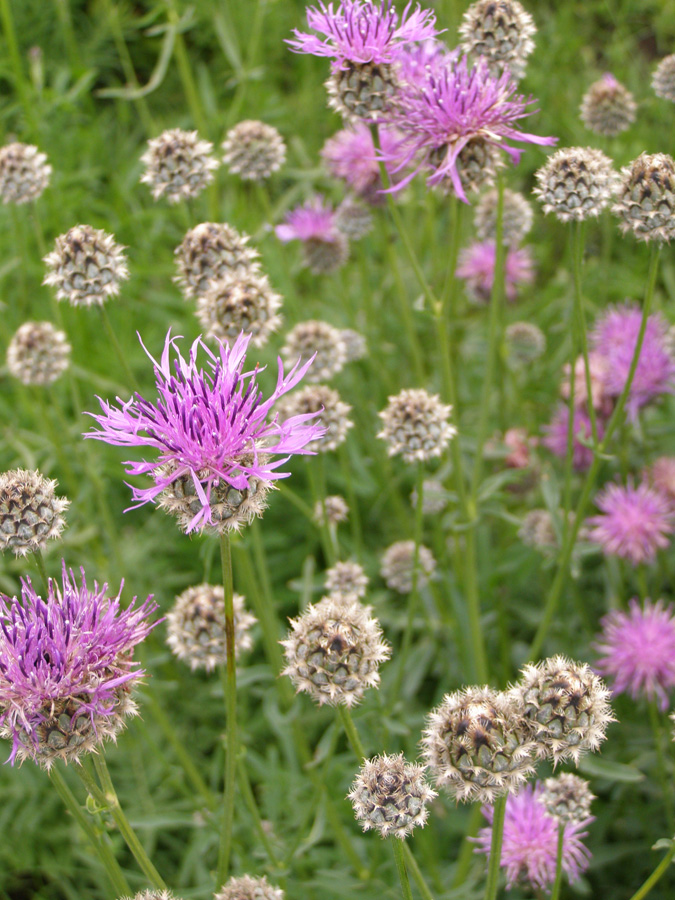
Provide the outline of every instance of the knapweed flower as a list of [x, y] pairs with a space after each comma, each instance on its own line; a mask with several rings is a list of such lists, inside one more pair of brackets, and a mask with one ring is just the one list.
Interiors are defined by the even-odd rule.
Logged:
[[[466, 58], [438, 67], [427, 67], [418, 80], [404, 84], [398, 93], [396, 105], [387, 117], [387, 125], [395, 127], [401, 134], [402, 138], [390, 161], [397, 162], [400, 169], [413, 164], [413, 171], [395, 187], [402, 187], [420, 170], [431, 170], [426, 182], [431, 186], [450, 186], [461, 200], [467, 202], [466, 187], [462, 178], [463, 155], [471, 162], [480, 148], [484, 166], [491, 162], [490, 151], [505, 150], [517, 164], [522, 151], [510, 145], [509, 140], [549, 146], [558, 139], [521, 132], [517, 126], [519, 120], [532, 114], [532, 100], [516, 94], [516, 85], [506, 72], [499, 78], [491, 77], [486, 61], [481, 57], [471, 67]], [[470, 187], [478, 186], [474, 177]]]
[[642, 482], [636, 487], [630, 482], [628, 485], [610, 484], [596, 496], [595, 503], [603, 514], [589, 518], [588, 523], [592, 527], [589, 533], [589, 540], [601, 546], [605, 555], [615, 555], [628, 560], [635, 564], [654, 561], [658, 550], [668, 547], [675, 525], [673, 513], [670, 505], [660, 492]]
[[244, 273], [233, 273], [210, 283], [204, 293], [198, 297], [196, 312], [197, 318], [209, 337], [222, 341], [234, 341], [241, 332], [250, 333], [252, 347], [263, 347], [270, 337], [281, 326], [282, 316], [278, 313], [283, 299], [272, 288], [266, 276], [256, 271], [250, 270]]
[[437, 33], [434, 11], [417, 8], [411, 10], [412, 2], [406, 5], [402, 14], [397, 13], [391, 0], [343, 0], [336, 9], [332, 3], [319, 2], [318, 6], [307, 8], [307, 24], [317, 35], [294, 30], [294, 38], [287, 41], [291, 51], [332, 58], [332, 74], [327, 84], [331, 106], [343, 115], [375, 121], [387, 109], [398, 86], [396, 67], [397, 58], [405, 46], [433, 38]]
[[590, 819], [590, 811], [591, 803], [595, 798], [591, 791], [587, 781], [572, 773], [564, 772], [555, 777], [548, 778], [544, 783], [544, 789], [539, 798], [549, 814], [560, 823], [574, 822], [580, 824]]
[[[478, 302], [485, 303], [489, 300], [493, 286], [496, 260], [496, 246], [494, 241], [486, 241], [473, 244], [460, 252], [456, 276], [466, 282], [468, 293]], [[507, 248], [504, 263], [504, 287], [507, 300], [511, 302], [516, 301], [520, 287], [534, 280], [534, 264], [528, 247], [516, 248], [512, 246]]]
[[[611, 397], [619, 397], [624, 389], [630, 370], [638, 339], [641, 324], [642, 312], [638, 305], [627, 304], [609, 307], [596, 322], [590, 336], [591, 349], [604, 361], [603, 384], [605, 392]], [[672, 393], [675, 386], [675, 359], [668, 335], [668, 326], [659, 314], [651, 314], [647, 320], [640, 355], [634, 374], [626, 404], [627, 413], [631, 419], [635, 419], [639, 410], [663, 394]]]
[[330, 495], [316, 502], [313, 511], [313, 519], [318, 525], [322, 525], [324, 521], [330, 526], [335, 526], [348, 520], [349, 512], [349, 507], [344, 498], [340, 495]]
[[341, 371], [347, 361], [347, 347], [340, 330], [321, 320], [308, 320], [296, 324], [288, 333], [281, 351], [281, 356], [287, 364], [292, 360], [314, 358], [312, 368], [307, 377], [308, 382], [322, 382], [328, 380]]
[[224, 152], [223, 161], [231, 173], [239, 175], [242, 180], [255, 181], [264, 181], [281, 168], [286, 158], [286, 146], [278, 130], [272, 126], [257, 120], [245, 120], [240, 122], [227, 132], [222, 148]]
[[393, 835], [402, 840], [417, 827], [423, 827], [428, 817], [427, 804], [438, 795], [429, 786], [424, 778], [425, 766], [407, 762], [402, 753], [397, 755], [382, 755], [364, 761], [348, 795], [353, 807], [356, 819], [362, 822], [363, 831], [375, 829], [384, 837]]
[[538, 185], [533, 192], [539, 199], [546, 214], [551, 213], [562, 222], [583, 221], [591, 217], [597, 217], [610, 202], [617, 183], [617, 176], [612, 167], [612, 160], [596, 148], [573, 147], [560, 149], [550, 156], [545, 164], [536, 173]]
[[619, 182], [616, 192], [616, 202], [612, 208], [612, 212], [621, 219], [620, 228], [624, 234], [632, 231], [636, 239], [647, 242], [653, 239], [663, 242], [670, 241], [675, 235], [675, 160], [666, 153], [651, 154], [643, 153], [628, 166], [621, 169]]
[[[532, 227], [533, 219], [533, 208], [522, 194], [508, 189], [504, 189], [503, 194], [502, 233], [504, 244], [515, 247], [523, 240]], [[498, 201], [498, 193], [495, 189], [485, 192], [476, 205], [474, 213], [474, 222], [477, 235], [480, 241], [496, 242], [496, 232]]]
[[507, 448], [508, 452], [504, 459], [504, 465], [508, 468], [514, 468], [516, 469], [527, 468], [531, 465], [531, 451], [538, 443], [537, 439], [529, 435], [527, 429], [521, 428], [510, 428], [504, 433], [503, 440], [503, 444]]
[[47, 162], [47, 156], [32, 145], [14, 142], [0, 148], [0, 195], [4, 204], [13, 203], [19, 205], [37, 200], [48, 185], [53, 168]]
[[675, 457], [658, 457], [645, 471], [644, 478], [654, 489], [662, 494], [675, 513]]
[[635, 699], [643, 695], [652, 700], [657, 699], [661, 709], [665, 711], [669, 704], [668, 692], [675, 686], [675, 613], [671, 604], [665, 606], [662, 600], [652, 603], [647, 599], [642, 607], [636, 598], [630, 601], [628, 612], [613, 610], [601, 620], [602, 631], [593, 647], [601, 655], [594, 668], [608, 678], [613, 694], [627, 692]]
[[[592, 432], [590, 419], [586, 410], [582, 407], [577, 406], [574, 410], [572, 462], [575, 469], [581, 471], [588, 469], [593, 461], [593, 450], [586, 444], [592, 441]], [[544, 436], [541, 443], [555, 455], [561, 459], [565, 459], [567, 454], [569, 413], [569, 408], [565, 405], [559, 405], [550, 424], [544, 427]], [[596, 419], [599, 440], [604, 435], [604, 429], [602, 422]]]
[[365, 357], [368, 351], [366, 339], [361, 333], [352, 329], [340, 329], [340, 336], [346, 347], [347, 358], [347, 362], [356, 361]]
[[546, 338], [541, 329], [533, 323], [521, 321], [513, 323], [506, 328], [505, 337], [509, 360], [518, 367], [528, 365], [543, 355], [546, 348]]
[[388, 406], [377, 414], [382, 420], [382, 429], [376, 436], [386, 442], [389, 456], [400, 454], [406, 462], [410, 463], [427, 461], [442, 454], [449, 442], [457, 433], [457, 429], [449, 421], [449, 416], [453, 407], [441, 403], [438, 395], [432, 395], [423, 389], [405, 389], [398, 394], [388, 397]]
[[196, 131], [188, 132], [177, 128], [165, 131], [157, 137], [148, 141], [148, 150], [140, 157], [146, 168], [140, 182], [149, 184], [155, 201], [164, 195], [169, 203], [173, 204], [198, 195], [214, 178], [214, 170], [218, 168], [219, 162], [212, 154], [213, 146], [211, 142], [200, 139]]
[[10, 374], [26, 385], [44, 385], [53, 383], [67, 370], [70, 361], [71, 347], [64, 332], [57, 329], [49, 322], [30, 322], [22, 324], [11, 339], [7, 349], [7, 367]]
[[51, 578], [46, 599], [39, 597], [29, 579], [22, 579], [21, 599], [0, 595], [0, 735], [13, 741], [10, 762], [30, 758], [48, 770], [56, 759], [78, 762], [81, 754], [90, 752], [107, 739], [115, 739], [123, 727], [125, 717], [136, 713], [136, 706], [130, 695], [132, 688], [144, 673], [132, 659], [133, 647], [144, 639], [153, 627], [148, 618], [157, 607], [151, 597], [135, 608], [136, 597], [126, 609], [120, 607], [120, 593], [113, 600], [107, 596], [107, 585], [88, 587], [83, 568], [80, 585], [63, 562], [61, 587]]
[[37, 470], [33, 471], [18, 469], [0, 473], [0, 551], [11, 549], [17, 557], [43, 550], [48, 540], [59, 538], [66, 524], [62, 514], [70, 504], [70, 500], [55, 496], [57, 481], [46, 478]]
[[152, 888], [154, 889], [146, 889], [135, 894], [133, 898], [122, 898], [122, 900], [181, 900], [168, 890], [162, 890]]
[[284, 900], [285, 895], [283, 890], [270, 884], [265, 876], [259, 877], [254, 877], [247, 875], [232, 878], [214, 894], [214, 900]]
[[518, 530], [518, 536], [525, 545], [544, 551], [548, 551], [557, 547], [559, 542], [551, 513], [545, 508], [536, 508], [530, 510], [526, 513]]
[[258, 260], [259, 255], [256, 250], [248, 246], [248, 235], [242, 235], [231, 226], [225, 223], [201, 223], [187, 232], [182, 242], [174, 251], [179, 274], [173, 279], [178, 283], [186, 298], [192, 298], [204, 294], [212, 281], [221, 280], [227, 276], [234, 274], [242, 276], [259, 270]]
[[599, 80], [592, 84], [583, 98], [580, 110], [580, 119], [586, 127], [597, 134], [612, 137], [626, 130], [635, 119], [637, 106], [631, 92], [610, 73], [605, 73]]
[[344, 198], [337, 208], [335, 214], [335, 227], [350, 241], [359, 240], [366, 236], [373, 228], [373, 216], [368, 206], [353, 194]]
[[[535, 890], [546, 891], [555, 883], [559, 824], [557, 820], [549, 814], [541, 801], [544, 786], [538, 781], [535, 785], [527, 785], [518, 793], [507, 797], [500, 865], [505, 871], [508, 889], [518, 884], [524, 884]], [[581, 822], [565, 824], [563, 833], [562, 868], [570, 882], [575, 882], [588, 867], [591, 855], [581, 840], [589, 833], [583, 830], [593, 819], [589, 817]], [[491, 855], [492, 829], [491, 825], [479, 831], [476, 852]], [[494, 811], [491, 806], [485, 806], [482, 811], [486, 819], [492, 824]]]
[[278, 239], [285, 243], [294, 240], [302, 241], [304, 264], [315, 274], [328, 274], [341, 267], [347, 259], [349, 251], [346, 237], [337, 227], [334, 210], [319, 195], [286, 214], [284, 224], [276, 226], [275, 233]]
[[[414, 566], [415, 544], [412, 540], [398, 541], [389, 546], [383, 553], [380, 563], [380, 573], [387, 586], [392, 590], [402, 594], [408, 594], [412, 591]], [[425, 545], [419, 545], [418, 556], [417, 589], [422, 589], [427, 585], [436, 567], [436, 562], [430, 550]]]
[[527, 58], [534, 50], [535, 45], [532, 39], [537, 30], [532, 17], [517, 0], [477, 0], [466, 10], [459, 30], [462, 41], [461, 45], [464, 52], [472, 56], [485, 58], [493, 75], [498, 76], [507, 69], [513, 79], [521, 79], [524, 75]]
[[349, 598], [361, 598], [365, 596], [369, 580], [361, 565], [352, 561], [342, 561], [337, 563], [326, 571], [324, 584], [326, 592], [334, 599]]
[[[604, 356], [598, 351], [592, 351], [588, 356], [589, 377], [591, 389], [591, 399], [594, 409], [607, 416], [611, 413], [614, 398], [607, 392], [608, 363]], [[575, 361], [574, 368], [574, 405], [583, 409], [588, 409], [588, 396], [585, 371], [585, 363], [583, 355], [579, 355]], [[560, 388], [561, 395], [564, 400], [568, 400], [571, 392], [571, 365], [567, 362], [563, 368], [563, 378]]]
[[[383, 188], [379, 164], [371, 130], [364, 123], [356, 122], [353, 127], [342, 129], [326, 141], [321, 151], [321, 155], [328, 171], [333, 177], [341, 179], [360, 197], [370, 203], [382, 202], [385, 198], [377, 193]], [[385, 155], [391, 154], [399, 138], [392, 132], [380, 125], [378, 131], [379, 141]], [[394, 180], [393, 166], [389, 164], [388, 171], [390, 179]]]
[[675, 103], [675, 54], [671, 54], [660, 61], [655, 70], [652, 79], [652, 87], [657, 96]]
[[307, 450], [314, 452], [327, 452], [335, 449], [345, 441], [349, 430], [355, 425], [348, 415], [353, 407], [342, 401], [337, 391], [325, 385], [307, 385], [281, 400], [278, 409], [280, 423], [294, 417], [301, 417], [305, 419], [309, 416], [316, 416], [315, 422], [321, 426], [321, 432], [307, 444]]
[[[149, 488], [132, 488], [136, 507], [158, 499], [158, 505], [177, 517], [186, 533], [207, 528], [221, 532], [238, 529], [265, 509], [265, 495], [276, 480], [289, 474], [274, 471], [294, 454], [310, 453], [307, 444], [322, 437], [325, 429], [312, 423], [313, 415], [293, 416], [280, 423], [276, 416], [269, 421], [275, 402], [299, 383], [312, 362], [298, 363], [286, 375], [279, 360], [277, 386], [266, 401], [257, 384], [258, 369], [244, 371], [245, 357], [251, 335], [240, 335], [231, 346], [219, 342], [215, 354], [198, 338], [192, 343], [187, 361], [180, 353], [176, 341], [168, 332], [160, 363], [153, 359], [158, 396], [154, 403], [137, 394], [126, 402], [118, 398], [118, 409], [99, 398], [103, 415], [90, 414], [102, 428], [84, 435], [117, 446], [154, 448], [157, 459], [125, 462], [129, 475], [152, 475], [155, 484]], [[197, 358], [200, 351], [207, 356], [207, 368], [199, 368]]]
[[100, 229], [96, 229], [89, 225], [77, 225], [55, 240], [55, 249], [44, 258], [48, 272], [42, 283], [55, 287], [57, 300], [68, 300], [72, 306], [100, 306], [109, 299], [119, 293], [121, 281], [129, 277], [124, 248], [115, 241], [113, 236]]

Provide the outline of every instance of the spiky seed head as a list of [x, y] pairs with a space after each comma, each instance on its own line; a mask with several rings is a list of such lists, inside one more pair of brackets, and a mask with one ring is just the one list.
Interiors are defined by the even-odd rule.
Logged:
[[49, 322], [34, 322], [30, 321], [20, 326], [10, 341], [7, 351], [7, 366], [10, 373], [25, 385], [43, 385], [50, 384], [57, 380], [68, 367], [70, 361], [71, 347], [67, 340], [65, 332], [58, 330]]
[[175, 254], [178, 273], [174, 280], [178, 283], [185, 297], [190, 298], [204, 294], [212, 281], [221, 280], [231, 274], [243, 276], [259, 270], [258, 258], [260, 254], [248, 245], [249, 236], [241, 234], [227, 223], [201, 223], [187, 232], [182, 242], [175, 250]]
[[319, 525], [323, 525], [324, 517], [328, 525], [336, 525], [344, 522], [348, 520], [349, 509], [348, 505], [343, 497], [339, 495], [329, 495], [324, 498], [323, 503], [320, 499], [315, 505], [313, 515], [314, 521]]
[[[441, 482], [434, 479], [428, 479], [423, 482], [422, 510], [423, 514], [428, 515], [438, 514], [445, 509], [450, 499], [450, 495]], [[410, 496], [411, 505], [415, 508], [417, 507], [417, 488], [414, 488]]]
[[[248, 476], [248, 487], [237, 489], [224, 479], [212, 482], [209, 494], [209, 505], [211, 521], [203, 527], [206, 533], [219, 534], [240, 530], [242, 526], [250, 524], [256, 516], [260, 517], [267, 506], [267, 495], [270, 489], [276, 489], [272, 483], [254, 476]], [[179, 526], [187, 533], [195, 517], [204, 506], [197, 491], [192, 475], [188, 472], [172, 481], [161, 493], [156, 505], [178, 519]], [[159, 478], [169, 477], [177, 468], [175, 462], [159, 467], [156, 474]], [[200, 470], [196, 476], [201, 480], [206, 479], [210, 474], [208, 470]], [[246, 466], [253, 463], [253, 457], [241, 457], [240, 463]], [[258, 454], [258, 460], [262, 459], [262, 454]]]
[[[504, 245], [513, 246], [520, 244], [532, 227], [533, 219], [533, 211], [531, 206], [522, 194], [508, 189], [504, 189], [503, 198], [502, 232]], [[496, 241], [496, 233], [498, 194], [497, 190], [490, 190], [483, 195], [476, 205], [474, 213], [474, 223], [478, 239], [482, 241]]]
[[657, 96], [675, 103], [675, 54], [671, 54], [660, 61], [654, 72], [652, 80], [652, 87]]
[[335, 213], [335, 227], [349, 240], [359, 240], [368, 234], [373, 229], [373, 218], [367, 204], [352, 196], [348, 196], [338, 206]]
[[[460, 152], [456, 161], [457, 172], [462, 188], [466, 194], [473, 194], [494, 183], [498, 170], [505, 165], [499, 148], [479, 135], [469, 140]], [[448, 155], [449, 145], [446, 144], [432, 151], [429, 156], [429, 163], [432, 168], [438, 168]], [[449, 175], [440, 182], [438, 186], [441, 191], [448, 194], [456, 193], [451, 177]]]
[[0, 194], [4, 204], [13, 203], [18, 205], [34, 201], [40, 196], [49, 183], [52, 167], [46, 162], [47, 156], [32, 145], [15, 142], [0, 148]]
[[609, 73], [605, 73], [602, 78], [592, 84], [583, 98], [580, 108], [580, 119], [589, 130], [604, 136], [613, 137], [629, 128], [635, 118], [637, 106], [631, 92]]
[[511, 698], [522, 712], [537, 748], [537, 757], [553, 759], [554, 764], [570, 758], [575, 762], [588, 750], [595, 751], [605, 738], [607, 725], [614, 720], [609, 701], [610, 694], [601, 678], [595, 674], [588, 664], [575, 662], [559, 654], [535, 664], [528, 664], [522, 669], [520, 681], [510, 691]]
[[425, 389], [407, 389], [389, 397], [387, 407], [378, 414], [384, 424], [377, 436], [388, 444], [388, 456], [401, 454], [406, 462], [426, 461], [442, 454], [450, 440], [457, 434], [457, 429], [447, 421], [453, 407], [441, 403], [438, 395], [430, 395]]
[[335, 231], [330, 240], [325, 240], [320, 237], [310, 238], [303, 243], [302, 248], [304, 264], [314, 274], [322, 275], [331, 273], [342, 267], [349, 257], [349, 246], [347, 236], [335, 226]]
[[486, 686], [475, 686], [445, 695], [441, 704], [429, 714], [422, 742], [423, 756], [435, 777], [437, 785], [444, 787], [460, 801], [476, 800], [489, 803], [496, 797], [516, 790], [534, 771], [534, 746], [522, 717], [508, 695]]
[[278, 312], [282, 302], [281, 296], [272, 289], [266, 276], [250, 270], [245, 273], [232, 273], [210, 283], [204, 293], [198, 298], [196, 314], [207, 335], [222, 341], [233, 342], [241, 332], [251, 334], [251, 346], [262, 347], [267, 343], [270, 337], [280, 326], [282, 319]]
[[10, 549], [18, 556], [44, 549], [48, 540], [59, 538], [66, 524], [62, 514], [70, 504], [70, 500], [55, 496], [57, 481], [46, 478], [38, 471], [15, 469], [0, 474], [0, 551]]
[[189, 132], [177, 128], [165, 131], [157, 137], [148, 141], [148, 148], [141, 158], [141, 162], [146, 166], [145, 171], [140, 180], [150, 186], [153, 198], [157, 200], [163, 196], [172, 204], [198, 195], [214, 178], [214, 170], [218, 168], [219, 162], [212, 154], [213, 146], [211, 142], [200, 139], [196, 131]]
[[346, 440], [347, 434], [354, 424], [348, 417], [352, 407], [342, 401], [337, 391], [325, 385], [308, 385], [283, 398], [278, 405], [279, 421], [283, 422], [293, 416], [318, 413], [315, 423], [326, 430], [322, 437], [316, 439], [307, 444], [307, 448], [314, 452], [327, 452], [335, 449]]
[[329, 596], [336, 600], [348, 598], [361, 598], [365, 596], [369, 580], [362, 566], [352, 561], [338, 562], [326, 571], [325, 578], [325, 589]]
[[379, 622], [371, 615], [372, 607], [362, 605], [357, 601], [348, 602], [326, 596], [317, 605], [310, 605], [300, 617], [290, 620], [291, 630], [287, 639], [281, 642], [288, 664], [282, 673], [289, 676], [299, 692], [307, 692], [320, 704], [352, 706], [361, 700], [366, 690], [379, 684], [379, 664], [390, 658], [390, 648], [383, 638]]
[[544, 783], [544, 789], [539, 799], [545, 807], [548, 813], [562, 823], [581, 823], [589, 818], [591, 803], [595, 798], [590, 789], [589, 782], [572, 773], [562, 773], [556, 777], [546, 779]]
[[428, 817], [426, 805], [438, 795], [428, 784], [424, 776], [425, 766], [407, 762], [402, 753], [397, 755], [382, 755], [364, 761], [348, 795], [353, 807], [356, 819], [362, 822], [364, 831], [375, 829], [384, 837], [395, 836], [402, 840], [417, 827], [423, 827]]
[[505, 335], [508, 356], [511, 362], [518, 367], [528, 365], [543, 355], [546, 348], [546, 338], [541, 329], [533, 323], [523, 321], [513, 323], [506, 328]]
[[621, 219], [620, 228], [624, 234], [631, 230], [638, 240], [647, 241], [654, 239], [662, 242], [671, 240], [675, 233], [675, 162], [671, 156], [663, 153], [651, 154], [643, 153], [628, 166], [621, 169], [619, 186], [616, 192], [616, 201], [611, 211]]
[[42, 283], [55, 287], [57, 300], [68, 300], [72, 306], [101, 306], [110, 298], [119, 294], [120, 282], [129, 277], [124, 248], [116, 242], [113, 236], [100, 229], [96, 229], [89, 225], [78, 225], [56, 238], [55, 249], [43, 258], [49, 272]]
[[307, 360], [316, 353], [313, 363], [306, 376], [306, 381], [317, 382], [328, 380], [341, 371], [347, 360], [347, 347], [340, 330], [321, 320], [308, 320], [297, 324], [288, 333], [280, 354], [288, 365], [300, 359]]
[[[409, 594], [413, 587], [413, 580], [415, 545], [414, 540], [396, 542], [388, 547], [382, 555], [380, 566], [380, 572], [383, 579], [389, 588], [403, 594]], [[418, 563], [417, 588], [421, 589], [427, 585], [436, 567], [436, 562], [430, 550], [420, 543], [418, 550]]]
[[[208, 672], [227, 661], [224, 589], [222, 585], [211, 585], [205, 583], [188, 588], [177, 597], [173, 607], [166, 615], [168, 629], [167, 642], [173, 653], [180, 659], [190, 664], [192, 671], [202, 667]], [[235, 593], [233, 598], [235, 641], [235, 657], [252, 646], [252, 639], [249, 632], [252, 625], [258, 620], [245, 610], [243, 595]]]
[[478, 0], [466, 10], [459, 32], [462, 39], [461, 46], [463, 51], [474, 58], [481, 56], [486, 59], [491, 73], [494, 77], [500, 76], [505, 69], [509, 70], [512, 78], [519, 81], [524, 75], [527, 58], [533, 51], [535, 46], [532, 39], [537, 30], [532, 17], [517, 0]]
[[268, 883], [266, 877], [253, 877], [245, 874], [244, 876], [230, 878], [228, 882], [214, 895], [214, 900], [283, 900], [285, 891]]
[[366, 339], [361, 333], [351, 329], [343, 329], [339, 332], [346, 347], [347, 359], [348, 362], [356, 361], [367, 356], [367, 346]]
[[518, 531], [519, 538], [527, 545], [544, 551], [552, 549], [558, 546], [558, 540], [551, 515], [548, 510], [542, 508], [529, 510], [525, 516]]
[[243, 120], [228, 131], [222, 144], [223, 153], [223, 161], [231, 173], [239, 175], [242, 180], [255, 181], [264, 181], [281, 168], [286, 158], [286, 147], [282, 137], [276, 128], [258, 120]]
[[122, 898], [122, 900], [179, 900], [170, 890], [147, 889], [135, 894], [133, 898]]
[[536, 174], [538, 185], [533, 192], [540, 200], [545, 213], [552, 213], [561, 221], [582, 221], [599, 214], [609, 203], [616, 189], [617, 176], [612, 167], [612, 161], [600, 151], [594, 148], [573, 147], [560, 149], [550, 156], [545, 164]]
[[388, 63], [358, 62], [349, 61], [344, 67], [333, 72], [326, 83], [329, 98], [328, 105], [347, 120], [361, 119], [368, 122], [378, 122], [389, 110], [399, 84], [394, 65]]

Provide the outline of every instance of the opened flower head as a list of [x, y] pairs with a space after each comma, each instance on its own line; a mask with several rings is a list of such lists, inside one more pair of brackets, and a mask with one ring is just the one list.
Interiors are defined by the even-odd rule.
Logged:
[[[151, 474], [155, 485], [143, 489], [132, 487], [136, 507], [157, 500], [159, 505], [178, 518], [186, 533], [207, 527], [220, 532], [241, 527], [264, 509], [264, 497], [276, 479], [289, 475], [275, 471], [294, 454], [311, 452], [306, 445], [322, 436], [325, 430], [312, 422], [316, 414], [301, 414], [279, 422], [277, 416], [270, 418], [275, 402], [299, 383], [313, 360], [296, 364], [286, 375], [279, 359], [277, 385], [267, 400], [257, 385], [258, 368], [244, 372], [246, 350], [251, 336], [242, 334], [230, 345], [219, 341], [215, 354], [198, 337], [193, 343], [187, 360], [179, 353], [177, 340], [168, 333], [159, 363], [146, 351], [154, 364], [158, 395], [154, 403], [137, 394], [116, 407], [98, 398], [104, 414], [92, 416], [102, 428], [84, 435], [117, 446], [147, 446], [158, 452], [154, 460], [126, 461], [128, 475]], [[206, 368], [200, 367], [197, 361], [199, 351], [207, 356]]]

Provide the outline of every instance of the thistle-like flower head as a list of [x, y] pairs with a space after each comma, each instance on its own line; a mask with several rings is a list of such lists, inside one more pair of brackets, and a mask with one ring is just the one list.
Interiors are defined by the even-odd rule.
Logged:
[[637, 105], [630, 91], [623, 85], [610, 73], [605, 73], [600, 79], [591, 85], [582, 100], [580, 111], [580, 117], [584, 125], [590, 130], [598, 134], [612, 137], [626, 130], [635, 119]]
[[65, 332], [58, 330], [49, 322], [39, 322], [29, 321], [20, 326], [10, 341], [7, 350], [7, 368], [10, 373], [25, 385], [42, 385], [54, 383], [69, 366], [71, 349]]
[[329, 595], [335, 599], [346, 599], [361, 598], [365, 596], [369, 580], [361, 565], [352, 561], [339, 561], [325, 572], [325, 589]]
[[[579, 406], [574, 408], [573, 419], [573, 455], [572, 460], [574, 468], [579, 472], [589, 468], [593, 460], [593, 451], [588, 445], [592, 436], [591, 422], [587, 412], [583, 407]], [[554, 414], [552, 421], [544, 427], [545, 435], [541, 443], [560, 459], [565, 459], [567, 452], [569, 409], [567, 405], [560, 404]], [[601, 439], [604, 432], [604, 428], [601, 421], [596, 420], [598, 435]]]
[[382, 429], [377, 436], [388, 444], [388, 456], [400, 454], [406, 462], [410, 463], [426, 461], [434, 457], [441, 456], [450, 441], [457, 433], [457, 429], [448, 420], [453, 407], [441, 403], [439, 396], [429, 394], [425, 389], [405, 389], [398, 394], [388, 397], [388, 406], [377, 414], [382, 420]]
[[56, 481], [47, 478], [37, 471], [18, 469], [0, 473], [0, 552], [10, 548], [17, 557], [43, 550], [48, 540], [59, 538], [66, 524], [62, 514], [70, 504], [70, 500], [55, 495]]
[[140, 180], [150, 186], [153, 198], [157, 200], [163, 196], [172, 204], [198, 195], [214, 179], [214, 170], [218, 168], [219, 162], [212, 154], [213, 146], [211, 142], [200, 139], [196, 131], [188, 132], [177, 128], [165, 131], [157, 137], [148, 141], [148, 150], [140, 157], [146, 168]]
[[222, 145], [224, 152], [223, 160], [230, 172], [238, 175], [242, 180], [259, 181], [266, 180], [283, 165], [286, 155], [285, 143], [277, 129], [263, 122], [255, 120], [245, 120], [240, 122], [228, 132]]
[[318, 195], [288, 213], [283, 224], [276, 226], [275, 233], [279, 240], [285, 243], [294, 240], [299, 240], [303, 246], [305, 264], [316, 274], [327, 274], [339, 268], [348, 258], [348, 243], [346, 237], [337, 227], [335, 210]]
[[[383, 553], [380, 563], [380, 574], [389, 588], [403, 594], [408, 594], [412, 591], [415, 553], [415, 542], [411, 540], [406, 540], [393, 543]], [[425, 545], [418, 545], [418, 561], [417, 588], [421, 589], [427, 585], [436, 567], [436, 562], [430, 550]]]
[[606, 555], [615, 555], [629, 560], [635, 564], [654, 561], [658, 550], [668, 547], [675, 525], [675, 518], [668, 500], [658, 491], [644, 483], [623, 485], [610, 483], [596, 496], [595, 503], [602, 513], [590, 518], [587, 523], [593, 527], [589, 533], [589, 540], [600, 545]]
[[72, 306], [86, 306], [101, 305], [120, 291], [120, 282], [129, 277], [124, 248], [115, 241], [113, 236], [100, 229], [96, 229], [89, 225], [77, 225], [55, 240], [55, 249], [44, 258], [48, 271], [42, 283], [55, 287], [57, 300], [68, 300]]
[[591, 821], [590, 810], [591, 803], [595, 797], [591, 792], [587, 781], [572, 773], [564, 772], [555, 777], [549, 778], [544, 782], [544, 791], [538, 796], [548, 813], [561, 823], [573, 822], [582, 825]]
[[[465, 280], [470, 297], [480, 303], [485, 303], [489, 300], [494, 282], [494, 277], [496, 262], [496, 245], [494, 240], [474, 243], [460, 252], [456, 273], [456, 277]], [[515, 301], [521, 286], [532, 282], [534, 278], [534, 262], [528, 247], [508, 246], [504, 261], [504, 288], [507, 300], [511, 302]]]
[[553, 213], [561, 222], [583, 221], [591, 217], [597, 217], [610, 202], [617, 183], [617, 175], [613, 169], [611, 159], [595, 148], [572, 147], [558, 149], [536, 173], [538, 184], [534, 191], [540, 200], [546, 214]]
[[535, 45], [532, 39], [537, 30], [532, 17], [517, 0], [476, 0], [466, 11], [459, 31], [462, 39], [462, 49], [471, 56], [485, 58], [493, 75], [500, 75], [506, 68], [514, 79], [520, 79], [524, 75], [527, 57], [533, 52]]
[[355, 424], [348, 416], [353, 407], [341, 400], [337, 391], [325, 385], [315, 385], [311, 384], [303, 387], [283, 399], [279, 406], [279, 419], [283, 422], [294, 417], [316, 416], [316, 423], [321, 425], [321, 432], [307, 446], [311, 452], [327, 452], [335, 449], [346, 440], [348, 432]]
[[47, 162], [47, 156], [32, 145], [15, 142], [0, 148], [0, 196], [4, 204], [13, 203], [18, 205], [32, 202], [38, 199], [48, 185], [53, 168]]
[[214, 896], [214, 900], [283, 900], [285, 895], [283, 890], [274, 886], [268, 882], [266, 877], [255, 877], [246, 875], [229, 879]]
[[643, 153], [620, 171], [620, 180], [616, 193], [616, 201], [611, 211], [621, 219], [620, 228], [624, 234], [632, 231], [636, 239], [647, 242], [653, 239], [662, 243], [671, 240], [675, 235], [675, 161], [670, 155], [663, 153], [649, 154]]

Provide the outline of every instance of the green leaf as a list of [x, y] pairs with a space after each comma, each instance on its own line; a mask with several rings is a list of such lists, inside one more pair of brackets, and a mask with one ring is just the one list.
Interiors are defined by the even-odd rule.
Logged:
[[631, 783], [642, 781], [645, 777], [644, 773], [633, 766], [604, 759], [595, 757], [586, 757], [580, 761], [578, 768], [584, 774], [593, 777], [606, 779], [612, 781]]

